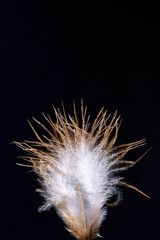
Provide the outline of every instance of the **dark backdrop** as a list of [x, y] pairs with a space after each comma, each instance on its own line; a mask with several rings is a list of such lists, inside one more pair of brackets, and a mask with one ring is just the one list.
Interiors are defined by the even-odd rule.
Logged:
[[69, 239], [73, 239], [64, 228], [62, 222], [57, 216], [53, 208], [50, 212], [37, 213], [37, 208], [42, 204], [43, 200], [34, 190], [38, 185], [34, 173], [27, 173], [28, 169], [16, 166], [17, 156], [22, 154], [22, 150], [8, 143], [14, 140], [21, 141], [25, 139], [36, 139], [26, 120], [34, 116], [43, 122], [42, 111], [53, 116], [52, 105], [59, 108], [63, 99], [67, 112], [73, 113], [72, 102], [76, 100], [78, 112], [80, 109], [80, 99], [84, 98], [84, 104], [88, 106], [88, 111], [91, 115], [91, 122], [100, 109], [103, 105], [111, 114], [117, 109], [123, 120], [119, 136], [118, 143], [124, 143], [141, 139], [146, 137], [148, 145], [134, 151], [127, 156], [132, 160], [137, 158], [152, 145], [154, 148], [135, 167], [124, 174], [127, 181], [151, 196], [150, 200], [132, 190], [122, 189], [124, 198], [122, 204], [115, 208], [110, 208], [106, 219], [101, 228], [101, 233], [105, 239], [156, 239], [159, 235], [159, 169], [160, 165], [159, 158], [159, 143], [160, 123], [159, 100], [160, 56], [160, 22], [157, 1], [150, 1], [150, 5], [139, 1], [110, 1], [94, 1], [86, 4], [73, 2], [25, 0], [5, 1], [0, 2], [0, 104], [1, 122], [0, 126], [1, 140], [1, 188], [1, 227], [5, 234], [4, 239], [31, 240]]

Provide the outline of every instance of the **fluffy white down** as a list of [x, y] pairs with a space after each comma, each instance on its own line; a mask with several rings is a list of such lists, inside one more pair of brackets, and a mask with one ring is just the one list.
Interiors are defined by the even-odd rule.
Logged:
[[93, 148], [91, 143], [84, 140], [80, 141], [82, 142], [77, 142], [74, 146], [66, 147], [57, 151], [57, 156], [52, 159], [52, 165], [49, 163], [47, 171], [43, 172], [46, 174], [46, 181], [42, 181], [43, 189], [44, 191], [42, 193], [46, 201], [44, 205], [43, 210], [49, 207], [53, 206], [57, 209], [60, 216], [64, 219], [67, 215], [71, 216], [74, 221], [74, 223], [79, 229], [83, 229], [83, 223], [82, 210], [80, 205], [80, 201], [79, 190], [80, 192], [86, 229], [88, 232], [91, 225], [98, 231], [98, 229], [104, 218], [106, 214], [106, 206], [104, 209], [104, 206], [107, 201], [112, 195], [114, 190], [113, 183], [117, 183], [118, 178], [111, 178], [111, 166], [113, 162], [102, 150], [99, 150], [98, 146]]

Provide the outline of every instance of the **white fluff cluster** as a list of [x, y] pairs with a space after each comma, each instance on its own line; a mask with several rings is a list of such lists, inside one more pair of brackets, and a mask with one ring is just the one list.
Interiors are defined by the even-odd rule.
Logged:
[[99, 147], [93, 148], [89, 141], [88, 143], [83, 140], [81, 142], [77, 142], [77, 144], [68, 148], [60, 149], [57, 153], [56, 159], [52, 158], [53, 164], [53, 169], [52, 165], [48, 165], [48, 168], [45, 175], [44, 174], [45, 179], [43, 182], [43, 196], [45, 197], [46, 203], [42, 208], [43, 210], [49, 206], [53, 206], [57, 208], [60, 216], [65, 219], [66, 211], [67, 209], [67, 215], [71, 216], [74, 223], [78, 229], [86, 228], [85, 231], [89, 232], [91, 227], [94, 228], [95, 234], [97, 234], [100, 225], [103, 220], [106, 213], [106, 206], [104, 209], [104, 206], [108, 200], [112, 196], [114, 188], [112, 184], [116, 185], [118, 181], [118, 178], [114, 178], [111, 174], [111, 166], [113, 163], [107, 154], [102, 153], [98, 148]]
[[[120, 200], [116, 185], [123, 185], [134, 189], [147, 196], [136, 188], [122, 181], [120, 177], [115, 176], [114, 173], [127, 169], [135, 164], [141, 157], [134, 162], [122, 159], [128, 151], [144, 144], [145, 140], [135, 142], [118, 146], [114, 146], [117, 137], [120, 124], [118, 122], [119, 118], [116, 118], [116, 112], [107, 126], [108, 117], [106, 117], [106, 112], [100, 111], [92, 126], [89, 131], [89, 118], [86, 122], [86, 110], [84, 111], [82, 105], [82, 123], [80, 128], [74, 105], [74, 117], [69, 116], [69, 121], [64, 110], [64, 115], [54, 109], [57, 120], [56, 124], [48, 117], [44, 116], [51, 127], [53, 131], [51, 131], [35, 119], [34, 120], [43, 127], [50, 137], [43, 136], [45, 140], [42, 139], [30, 124], [39, 141], [26, 141], [22, 143], [15, 143], [30, 154], [23, 158], [31, 163], [31, 166], [38, 176], [41, 186], [40, 192], [44, 197], [45, 203], [39, 210], [45, 210], [53, 206], [59, 215], [64, 221], [68, 229], [78, 240], [90, 240], [99, 236], [99, 228], [107, 212], [106, 205], [116, 205]], [[115, 193], [119, 198], [112, 204], [107, 203]]]

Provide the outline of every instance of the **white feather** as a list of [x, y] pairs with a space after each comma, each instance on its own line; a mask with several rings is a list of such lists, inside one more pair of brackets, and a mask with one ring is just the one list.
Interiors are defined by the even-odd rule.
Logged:
[[[46, 142], [42, 140], [32, 127], [39, 141], [38, 142], [16, 143], [20, 147], [32, 155], [24, 158], [33, 164], [33, 169], [38, 175], [41, 186], [40, 191], [46, 201], [40, 210], [45, 210], [51, 207], [55, 207], [59, 215], [64, 221], [68, 229], [77, 239], [88, 240], [95, 238], [99, 236], [99, 228], [107, 213], [107, 206], [106, 204], [117, 191], [117, 185], [122, 184], [133, 188], [143, 194], [141, 191], [121, 181], [121, 177], [114, 176], [114, 172], [127, 169], [135, 164], [135, 162], [127, 161], [122, 159], [129, 150], [144, 144], [144, 140], [139, 141], [114, 148], [114, 144], [116, 140], [119, 128], [118, 121], [115, 113], [108, 127], [106, 124], [106, 112], [102, 114], [102, 110], [98, 115], [90, 131], [88, 131], [88, 122], [85, 123], [85, 114], [82, 106], [82, 128], [79, 127], [77, 116], [74, 107], [75, 116], [68, 121], [64, 111], [64, 117], [55, 110], [57, 121], [55, 125], [50, 118], [45, 117], [54, 130], [54, 134], [50, 132], [47, 128], [36, 120], [50, 135]], [[115, 129], [115, 133], [109, 141], [112, 130]], [[46, 148], [47, 152], [38, 148], [40, 147]]]

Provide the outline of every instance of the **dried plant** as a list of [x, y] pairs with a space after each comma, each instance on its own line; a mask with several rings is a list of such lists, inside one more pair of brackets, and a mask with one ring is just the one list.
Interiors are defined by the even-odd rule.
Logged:
[[[41, 186], [38, 190], [45, 200], [44, 204], [39, 210], [45, 210], [54, 207], [57, 211], [58, 215], [62, 218], [69, 232], [80, 240], [90, 240], [99, 237], [99, 228], [107, 213], [107, 206], [114, 206], [118, 204], [121, 198], [118, 186], [122, 185], [133, 189], [148, 197], [148, 196], [135, 187], [123, 181], [123, 177], [117, 176], [118, 172], [126, 170], [135, 165], [148, 151], [143, 154], [140, 158], [135, 161], [130, 161], [123, 159], [127, 152], [145, 144], [145, 139], [130, 143], [117, 146], [115, 145], [120, 125], [120, 117], [117, 117], [116, 111], [109, 121], [110, 116], [102, 109], [98, 114], [91, 127], [89, 124], [89, 118], [86, 117], [87, 108], [84, 109], [82, 101], [81, 108], [81, 125], [79, 122], [76, 111], [75, 104], [73, 104], [74, 108], [74, 117], [67, 116], [63, 106], [63, 114], [58, 110], [54, 109], [56, 117], [56, 123], [54, 123], [50, 117], [43, 114], [45, 118], [52, 130], [49, 130], [45, 125], [34, 119], [46, 132], [49, 136], [40, 137], [31, 124], [30, 124], [38, 140], [34, 141], [14, 142], [21, 148], [29, 154], [22, 158], [30, 163], [28, 165], [22, 164], [18, 164], [24, 166], [31, 167], [38, 176]], [[113, 195], [117, 196], [115, 202], [110, 202]]]

